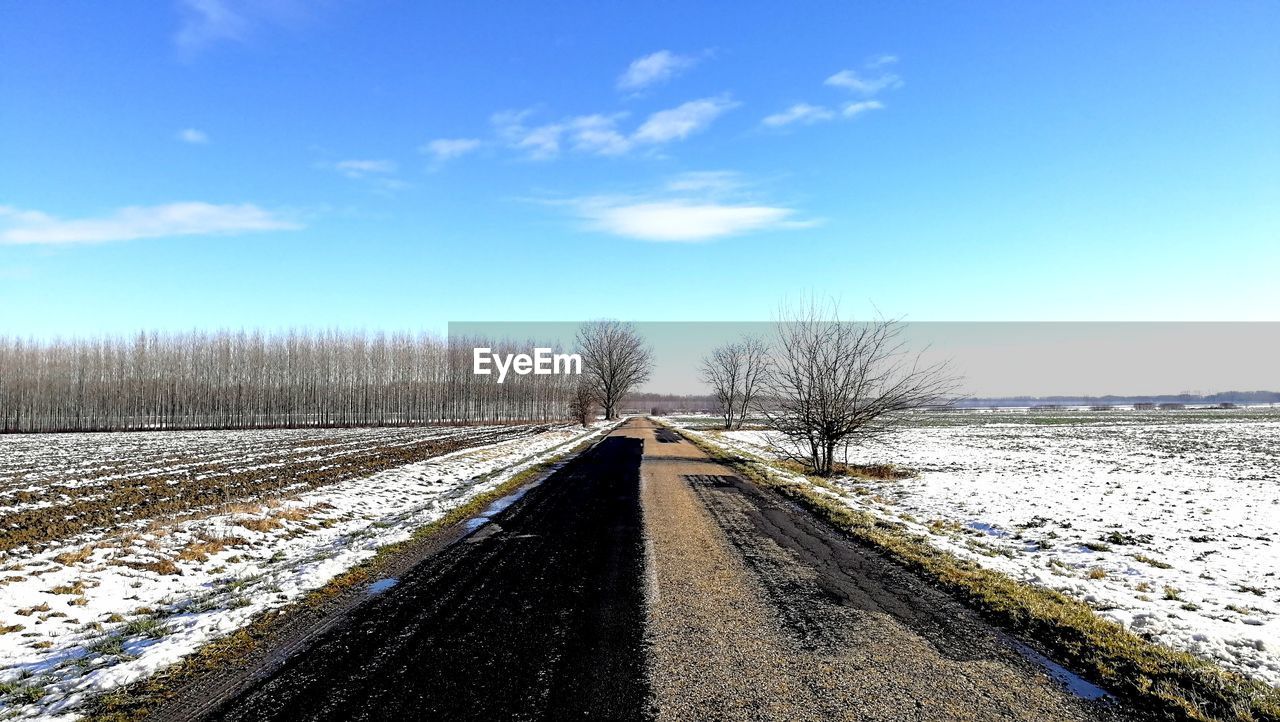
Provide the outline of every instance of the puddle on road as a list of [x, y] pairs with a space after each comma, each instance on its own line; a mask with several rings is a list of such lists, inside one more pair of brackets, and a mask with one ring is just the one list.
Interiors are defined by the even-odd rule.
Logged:
[[[464, 528], [468, 534], [474, 532], [490, 522], [492, 518], [504, 511], [524, 496], [528, 492], [542, 483], [543, 479], [539, 479], [521, 487], [515, 491], [492, 502], [477, 516], [468, 520], [464, 524]], [[543, 478], [559, 469], [561, 465], [557, 464]]]
[[1091, 683], [1039, 653], [1027, 645], [1017, 640], [1010, 640], [1015, 649], [1029, 659], [1044, 667], [1051, 677], [1065, 685], [1068, 690], [1079, 697], [1092, 701], [1111, 697], [1110, 693], [1104, 689]]
[[669, 429], [659, 429], [654, 432], [656, 440], [661, 443], [680, 443], [683, 439], [679, 434]]
[[390, 589], [398, 584], [398, 578], [384, 578], [373, 583], [368, 587], [367, 592], [370, 595], [378, 595]]

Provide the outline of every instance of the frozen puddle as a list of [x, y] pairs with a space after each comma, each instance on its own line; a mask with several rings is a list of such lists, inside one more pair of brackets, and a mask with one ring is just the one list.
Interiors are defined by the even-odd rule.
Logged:
[[377, 595], [383, 593], [397, 585], [399, 580], [396, 578], [384, 578], [372, 583], [367, 590], [368, 595]]
[[1036, 651], [1021, 641], [1010, 639], [1012, 646], [1021, 654], [1045, 668], [1050, 676], [1061, 683], [1072, 693], [1080, 697], [1091, 701], [1111, 697], [1110, 693], [1104, 689], [1091, 683]]
[[[491, 522], [493, 517], [504, 511], [524, 496], [528, 492], [542, 483], [541, 478], [523, 486], [510, 494], [495, 500], [477, 516], [465, 522], [464, 527], [469, 534]], [[557, 463], [547, 475], [559, 469], [561, 465]]]

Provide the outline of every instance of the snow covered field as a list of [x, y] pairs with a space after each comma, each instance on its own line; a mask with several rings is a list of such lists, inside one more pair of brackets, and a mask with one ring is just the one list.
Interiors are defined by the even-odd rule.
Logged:
[[[562, 426], [529, 428], [522, 433], [497, 435], [498, 440], [317, 487], [288, 488], [266, 500], [223, 505], [214, 512], [183, 519], [140, 519], [97, 534], [83, 532], [65, 540], [0, 551], [0, 719], [70, 716], [88, 696], [137, 679], [175, 662], [204, 643], [242, 627], [261, 612], [288, 604], [371, 556], [382, 546], [409, 538], [412, 531], [588, 436], [603, 431]], [[228, 452], [238, 432], [192, 432], [186, 436], [161, 434], [44, 436], [18, 438], [13, 446], [27, 449], [46, 439], [45, 455], [76, 460], [75, 442], [166, 446], [144, 463], [128, 462], [129, 469], [164, 470], [182, 460], [220, 452], [236, 469], [263, 466], [267, 443], [259, 443], [263, 434], [297, 442], [287, 448], [346, 447], [353, 438], [406, 445], [434, 435], [492, 437], [493, 427], [446, 429], [278, 432], [249, 432], [261, 454]], [[40, 483], [19, 475], [13, 457], [6, 457], [10, 490], [32, 488]], [[79, 484], [85, 473], [64, 471], [50, 483]], [[99, 469], [112, 466], [100, 460], [75, 467]], [[186, 438], [192, 448], [173, 446]]]
[[[1020, 579], [1057, 589], [1089, 603], [1101, 614], [1153, 640], [1201, 655], [1277, 686], [1280, 682], [1280, 429], [1280, 409], [1216, 412], [1076, 412], [1072, 413], [960, 412], [925, 415], [895, 436], [848, 453], [854, 464], [892, 463], [919, 471], [918, 476], [894, 482], [849, 478], [837, 480], [848, 504], [900, 522], [947, 550]], [[766, 458], [772, 456], [766, 431], [708, 432], [711, 441]]]
[[296, 494], [464, 448], [537, 433], [546, 425], [505, 426], [250, 430], [244, 431], [188, 431], [14, 435], [0, 435], [0, 550], [37, 549], [82, 533], [91, 537], [138, 520], [204, 513], [220, 505], [286, 494]]

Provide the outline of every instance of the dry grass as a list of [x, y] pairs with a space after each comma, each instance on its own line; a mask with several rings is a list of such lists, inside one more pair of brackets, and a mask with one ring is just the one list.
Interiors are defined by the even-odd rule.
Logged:
[[684, 437], [755, 483], [789, 497], [862, 542], [875, 546], [908, 568], [932, 579], [995, 623], [1040, 642], [1049, 653], [1090, 680], [1169, 719], [1202, 722], [1257, 722], [1280, 719], [1280, 690], [1225, 669], [1199, 657], [1149, 642], [1115, 623], [1099, 617], [1087, 604], [1046, 588], [1029, 585], [934, 548], [925, 538], [909, 534], [898, 526], [815, 491], [810, 487], [777, 477], [763, 464], [736, 457], [687, 433]]
[[283, 526], [283, 522], [276, 518], [269, 517], [265, 518], [256, 518], [236, 521], [235, 524], [249, 530], [262, 533], [270, 532]]
[[266, 507], [261, 503], [227, 503], [220, 506], [209, 515], [213, 515], [215, 513], [221, 515], [238, 514], [257, 515], [262, 513]]
[[190, 561], [207, 562], [210, 556], [226, 549], [239, 547], [247, 543], [244, 538], [236, 536], [217, 536], [201, 535], [196, 539], [188, 542], [178, 554], [177, 558], [182, 561]]
[[53, 560], [64, 566], [71, 566], [85, 561], [91, 557], [95, 549], [95, 545], [88, 545], [77, 551], [71, 552], [64, 552], [53, 557]]
[[1156, 568], [1165, 569], [1171, 569], [1172, 565], [1151, 557], [1141, 554], [1136, 554], [1131, 557], [1138, 561], [1144, 563]]
[[836, 463], [833, 470], [837, 475], [881, 481], [893, 481], [916, 477], [917, 472], [892, 464], [873, 464], [865, 465]]
[[300, 522], [304, 521], [324, 510], [334, 508], [330, 504], [316, 504], [304, 507], [290, 507], [274, 512], [271, 516], [276, 519], [285, 521]]
[[838, 462], [833, 464], [833, 476], [827, 478], [816, 476], [811, 466], [792, 459], [781, 459], [772, 462], [774, 466], [789, 472], [804, 475], [812, 479], [824, 481], [828, 478], [843, 477], [876, 481], [893, 481], [911, 478], [917, 475], [915, 471], [892, 464], [851, 464]]
[[82, 595], [86, 588], [83, 581], [78, 580], [71, 584], [59, 585], [47, 590], [47, 593], [58, 595]]
[[136, 570], [147, 571], [161, 575], [181, 575], [182, 571], [173, 561], [167, 558], [161, 558], [156, 560], [144, 562], [134, 561], [114, 561], [111, 563], [128, 567]]

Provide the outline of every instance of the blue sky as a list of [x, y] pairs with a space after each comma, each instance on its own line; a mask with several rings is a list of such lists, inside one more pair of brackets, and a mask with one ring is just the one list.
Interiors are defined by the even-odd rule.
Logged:
[[564, 320], [608, 316], [639, 320], [769, 320], [781, 298], [804, 292], [836, 296], [854, 316], [872, 307], [913, 320], [1276, 320], [1280, 299], [1280, 3], [827, 3], [796, 10], [778, 3], [405, 3], [187, 0], [173, 3], [6, 3], [0, 6], [0, 332], [48, 336], [153, 328], [330, 326], [442, 330], [449, 320]]

